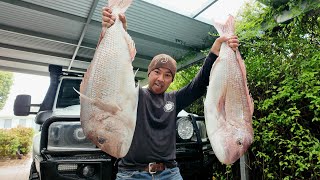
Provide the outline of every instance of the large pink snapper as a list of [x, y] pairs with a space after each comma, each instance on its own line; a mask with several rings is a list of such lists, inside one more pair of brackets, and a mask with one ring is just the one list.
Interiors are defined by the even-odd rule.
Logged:
[[112, 13], [116, 18], [114, 25], [107, 29], [102, 30], [103, 37], [98, 45], [92, 61], [85, 75], [80, 87], [81, 107], [80, 118], [82, 127], [87, 138], [88, 138], [102, 150], [111, 155], [117, 158], [124, 157], [127, 153], [131, 145], [136, 123], [136, 118], [138, 99], [138, 87], [135, 86], [134, 75], [132, 63], [136, 53], [134, 43], [130, 36], [124, 29], [119, 17], [119, 13], [124, 13], [133, 0], [109, 0], [108, 6], [112, 8]]
[[[235, 52], [224, 42], [221, 47], [218, 59], [214, 63], [211, 70], [209, 84], [204, 105], [205, 122], [209, 139], [215, 154], [221, 163], [232, 164], [244, 154], [253, 141], [252, 116], [254, 108], [252, 99], [251, 99], [247, 85], [245, 65], [238, 50]], [[225, 24], [213, 23], [220, 36], [229, 36], [234, 35], [234, 18], [230, 15]]]

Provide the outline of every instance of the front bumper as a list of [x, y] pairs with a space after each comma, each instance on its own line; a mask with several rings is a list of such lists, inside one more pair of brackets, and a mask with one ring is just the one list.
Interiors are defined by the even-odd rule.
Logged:
[[115, 178], [114, 160], [109, 156], [105, 154], [96, 155], [92, 155], [88, 154], [87, 155], [83, 154], [84, 155], [78, 155], [65, 157], [57, 156], [53, 157], [50, 155], [45, 155], [48, 157], [44, 160], [35, 163], [39, 165], [40, 172], [39, 173], [41, 179], [50, 180], [74, 180], [85, 179], [98, 180], [102, 179], [106, 180], [110, 180]]

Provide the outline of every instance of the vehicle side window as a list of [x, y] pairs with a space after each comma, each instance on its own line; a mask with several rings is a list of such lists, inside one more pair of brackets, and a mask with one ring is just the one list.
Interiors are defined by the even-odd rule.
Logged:
[[56, 108], [62, 108], [74, 105], [79, 105], [80, 103], [79, 94], [72, 88], [75, 88], [78, 92], [80, 88], [81, 79], [63, 79], [62, 83], [61, 84], [57, 101], [57, 105]]

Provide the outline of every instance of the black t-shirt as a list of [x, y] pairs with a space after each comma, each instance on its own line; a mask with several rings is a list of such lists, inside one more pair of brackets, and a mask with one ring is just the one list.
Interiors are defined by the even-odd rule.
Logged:
[[207, 57], [202, 67], [196, 76], [189, 84], [177, 91], [161, 94], [153, 94], [148, 88], [139, 88], [139, 98], [137, 116], [136, 126], [131, 146], [127, 155], [119, 161], [119, 168], [141, 167], [145, 167], [151, 162], [173, 162], [176, 158], [176, 118], [178, 113], [184, 108], [200, 97], [205, 94], [209, 81], [209, 77], [212, 66], [217, 57], [211, 52]]

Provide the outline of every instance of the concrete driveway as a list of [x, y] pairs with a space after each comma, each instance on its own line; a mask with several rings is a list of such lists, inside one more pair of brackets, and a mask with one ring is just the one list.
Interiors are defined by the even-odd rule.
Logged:
[[31, 155], [26, 155], [28, 156], [21, 158], [23, 159], [5, 160], [0, 160], [0, 174], [1, 180], [27, 180], [29, 176], [30, 167], [32, 162]]

